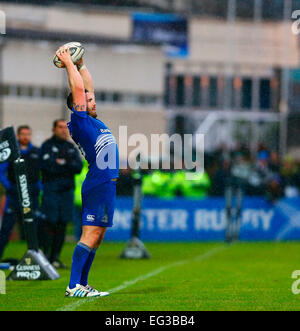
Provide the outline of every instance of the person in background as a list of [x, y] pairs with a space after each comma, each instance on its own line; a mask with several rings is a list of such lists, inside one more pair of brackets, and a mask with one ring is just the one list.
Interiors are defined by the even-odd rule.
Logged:
[[56, 268], [67, 268], [60, 260], [60, 255], [65, 239], [67, 223], [73, 222], [74, 212], [74, 176], [82, 171], [82, 161], [78, 151], [72, 143], [68, 141], [69, 137], [67, 122], [61, 118], [53, 122], [53, 136], [42, 144], [40, 156], [43, 190], [41, 211], [43, 215], [43, 232], [41, 240], [41, 247], [49, 261]]
[[[21, 218], [17, 186], [14, 173], [13, 162], [8, 162], [0, 164], [0, 182], [6, 190], [6, 204], [0, 232], [0, 259], [1, 259], [5, 248], [9, 241], [10, 235], [17, 219], [21, 220]], [[39, 205], [40, 181], [39, 153], [39, 149], [31, 143], [32, 131], [28, 125], [23, 125], [17, 128], [17, 141], [19, 146], [21, 157], [25, 160], [25, 164], [27, 169], [29, 189], [31, 194], [32, 202], [32, 206], [36, 217]]]
[[256, 158], [255, 162], [253, 161], [250, 172], [248, 176], [248, 186], [247, 184], [246, 194], [252, 196], [262, 196], [265, 194], [268, 181], [269, 181], [271, 174], [268, 167], [268, 162], [269, 156], [267, 152], [263, 150], [263, 151], [258, 152], [257, 158]]
[[230, 159], [226, 157], [221, 161], [219, 162], [221, 163], [219, 167], [212, 176], [211, 182], [212, 180], [212, 182], [210, 194], [213, 196], [219, 196], [223, 197], [225, 194], [225, 190], [228, 185], [231, 175], [231, 164]]
[[117, 183], [117, 195], [120, 196], [127, 196], [132, 197], [133, 195], [133, 189], [134, 183], [133, 176], [132, 178], [133, 173], [126, 161], [126, 168], [120, 169], [118, 182]]
[[295, 197], [299, 195], [300, 179], [298, 166], [292, 156], [288, 155], [284, 158], [282, 165], [280, 174], [282, 179], [282, 183], [285, 197]]
[[268, 166], [268, 167], [270, 174], [267, 183], [265, 198], [271, 203], [275, 203], [281, 198], [284, 196], [283, 184], [280, 172], [281, 165], [279, 157], [278, 152], [274, 151], [271, 151], [269, 155]]
[[280, 173], [280, 169], [281, 165], [278, 153], [279, 152], [273, 151], [270, 152], [269, 163], [269, 168], [271, 172], [278, 175]]

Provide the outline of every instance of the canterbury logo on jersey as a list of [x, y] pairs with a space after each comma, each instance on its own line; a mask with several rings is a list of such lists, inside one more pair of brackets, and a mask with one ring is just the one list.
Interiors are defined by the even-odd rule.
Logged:
[[113, 135], [111, 134], [103, 134], [105, 135], [101, 135], [97, 140], [96, 145], [95, 143], [95, 148], [97, 156], [99, 155], [104, 148], [111, 144], [116, 144], [116, 141]]

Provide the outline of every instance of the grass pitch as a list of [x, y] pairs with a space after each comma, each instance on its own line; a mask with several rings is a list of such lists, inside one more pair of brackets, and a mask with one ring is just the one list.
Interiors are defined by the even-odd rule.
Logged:
[[[0, 295], [0, 310], [88, 310], [111, 311], [179, 311], [224, 310], [300, 310], [300, 294], [296, 295], [291, 292], [292, 284], [295, 280], [291, 278], [292, 272], [300, 269], [300, 242], [276, 243], [272, 242], [252, 243], [238, 243], [231, 245], [225, 245], [221, 243], [146, 243], [146, 247], [153, 256], [148, 260], [120, 260], [119, 256], [126, 243], [114, 243], [104, 242], [102, 246], [98, 251], [90, 274], [89, 283], [96, 288], [104, 291], [111, 290], [111, 295], [107, 297], [88, 299], [64, 298], [64, 292], [69, 280], [70, 270], [59, 270], [61, 278], [55, 281], [6, 281], [6, 294]], [[25, 243], [10, 243], [4, 257], [12, 257], [21, 258], [25, 252], [26, 247]], [[69, 243], [64, 246], [61, 260], [70, 267], [74, 245]]]

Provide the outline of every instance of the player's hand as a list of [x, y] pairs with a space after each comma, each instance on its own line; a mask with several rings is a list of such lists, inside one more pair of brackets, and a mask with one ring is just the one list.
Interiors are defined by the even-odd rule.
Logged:
[[76, 66], [79, 67], [77, 66], [82, 66], [84, 64], [83, 59], [82, 57], [81, 59], [75, 63]]
[[69, 46], [66, 50], [64, 47], [60, 47], [56, 54], [60, 61], [66, 66], [70, 64], [73, 64], [70, 54]]
[[83, 67], [86, 67], [84, 63], [83, 59], [82, 57], [79, 61], [77, 61], [76, 65], [79, 72]]

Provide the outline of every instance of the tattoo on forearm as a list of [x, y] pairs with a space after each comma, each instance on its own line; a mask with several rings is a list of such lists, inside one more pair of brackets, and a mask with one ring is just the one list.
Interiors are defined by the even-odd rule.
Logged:
[[85, 105], [79, 105], [74, 102], [73, 105], [73, 107], [75, 111], [79, 111], [80, 108], [80, 111], [84, 111], [85, 109]]
[[75, 103], [73, 103], [73, 106], [74, 110], [78, 111], [79, 109], [79, 105], [78, 105]]

